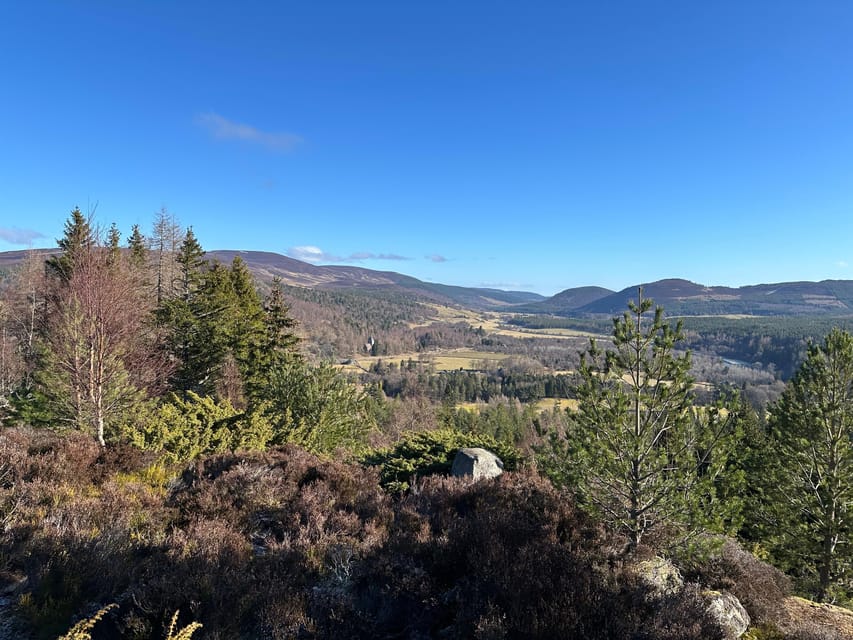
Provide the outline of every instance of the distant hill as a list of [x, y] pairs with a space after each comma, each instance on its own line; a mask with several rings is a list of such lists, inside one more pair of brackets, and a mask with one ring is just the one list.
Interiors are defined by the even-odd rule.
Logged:
[[8, 271], [25, 260], [26, 256], [31, 252], [46, 259], [52, 255], [59, 253], [59, 249], [54, 248], [52, 249], [42, 249], [24, 250], [0, 252], [0, 273]]
[[595, 286], [587, 286], [583, 287], [573, 288], [564, 290], [545, 300], [531, 304], [526, 304], [512, 310], [523, 313], [543, 313], [557, 315], [571, 315], [603, 298], [615, 294], [612, 290]]
[[[355, 289], [393, 293], [415, 297], [421, 300], [461, 306], [479, 310], [486, 310], [544, 301], [546, 297], [536, 293], [485, 288], [473, 288], [425, 282], [413, 277], [390, 271], [379, 271], [353, 266], [318, 266], [275, 253], [258, 251], [215, 250], [206, 252], [205, 258], [229, 264], [238, 254], [262, 285], [268, 283], [275, 277], [279, 277], [285, 285], [322, 289]], [[0, 252], [0, 274], [7, 272], [23, 261], [29, 250]], [[37, 254], [46, 258], [60, 251], [55, 248], [34, 250]]]
[[[229, 264], [237, 254], [242, 258], [261, 283], [267, 283], [277, 276], [287, 285], [330, 290], [357, 290], [367, 293], [374, 291], [387, 295], [401, 295], [417, 300], [456, 305], [478, 310], [500, 310], [510, 312], [577, 317], [618, 314], [625, 310], [629, 300], [636, 300], [638, 286], [643, 286], [644, 294], [666, 309], [667, 316], [702, 316], [737, 315], [774, 316], [853, 316], [853, 280], [826, 280], [819, 282], [795, 282], [753, 285], [740, 287], [707, 286], [682, 279], [667, 279], [629, 287], [618, 292], [593, 285], [567, 289], [549, 298], [530, 292], [456, 286], [427, 282], [393, 271], [378, 271], [355, 266], [318, 266], [275, 253], [256, 251], [216, 250], [207, 252], [207, 258]], [[29, 251], [0, 252], [0, 276], [22, 261]], [[46, 258], [58, 249], [37, 249], [36, 253]]]
[[237, 254], [259, 279], [268, 281], [277, 275], [286, 285], [328, 289], [346, 289], [355, 288], [388, 292], [398, 292], [437, 302], [455, 304], [479, 310], [493, 309], [510, 305], [526, 304], [545, 300], [545, 296], [529, 292], [509, 291], [487, 288], [472, 288], [425, 282], [413, 277], [390, 271], [378, 271], [352, 266], [317, 266], [278, 254], [269, 252], [222, 250], [207, 251], [206, 257], [229, 264]]
[[736, 288], [726, 287], [710, 287], [681, 279], [666, 279], [651, 283], [629, 287], [621, 291], [597, 298], [581, 306], [560, 309], [560, 297], [564, 292], [540, 303], [524, 306], [525, 312], [572, 316], [598, 314], [613, 315], [624, 311], [629, 300], [636, 300], [639, 286], [643, 286], [643, 295], [653, 299], [657, 305], [663, 306], [668, 316], [687, 315], [732, 315], [736, 314], [764, 316], [823, 315], [853, 315], [853, 281], [798, 282], [754, 285]]

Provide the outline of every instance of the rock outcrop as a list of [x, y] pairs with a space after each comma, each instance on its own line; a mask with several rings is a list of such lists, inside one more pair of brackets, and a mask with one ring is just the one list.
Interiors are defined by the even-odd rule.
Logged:
[[[736, 640], [746, 632], [750, 624], [750, 616], [737, 598], [732, 593], [708, 590], [701, 593], [708, 612], [724, 631], [728, 640]], [[650, 590], [649, 596], [654, 599], [661, 598], [679, 593], [684, 587], [684, 580], [677, 567], [666, 558], [654, 557], [634, 564], [632, 571]]]
[[473, 480], [496, 477], [502, 474], [504, 466], [502, 461], [494, 453], [482, 448], [463, 448], [458, 451], [452, 464], [451, 473], [453, 477], [469, 477]]
[[635, 564], [634, 572], [644, 584], [650, 587], [655, 596], [671, 595], [678, 592], [682, 589], [684, 582], [679, 570], [670, 561], [660, 557], [655, 557]]
[[713, 591], [707, 591], [703, 594], [707, 600], [707, 610], [725, 632], [727, 640], [737, 640], [746, 632], [750, 624], [750, 617], [738, 599], [733, 595], [727, 592]]

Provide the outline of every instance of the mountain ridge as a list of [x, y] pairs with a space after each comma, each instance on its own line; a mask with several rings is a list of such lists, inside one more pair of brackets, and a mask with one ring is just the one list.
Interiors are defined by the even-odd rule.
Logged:
[[579, 307], [551, 311], [550, 302], [566, 293], [562, 291], [544, 302], [525, 305], [516, 310], [531, 313], [550, 313], [567, 316], [582, 315], [611, 315], [623, 312], [629, 300], [637, 301], [638, 291], [642, 286], [644, 297], [653, 299], [656, 304], [664, 307], [668, 316], [685, 315], [749, 315], [762, 316], [785, 315], [853, 315], [853, 280], [825, 280], [818, 282], [802, 281], [748, 285], [740, 287], [708, 286], [683, 279], [670, 278], [633, 286], [599, 297]]
[[[482, 310], [575, 317], [618, 314], [624, 311], [629, 300], [636, 300], [638, 289], [642, 286], [644, 297], [652, 298], [657, 305], [663, 306], [668, 316], [715, 315], [748, 315], [765, 316], [788, 315], [853, 315], [853, 280], [799, 281], [738, 286], [708, 286], [680, 278], [668, 278], [628, 287], [618, 291], [596, 286], [572, 287], [549, 297], [531, 292], [451, 285], [423, 281], [411, 276], [392, 271], [380, 271], [352, 265], [315, 265], [271, 251], [212, 250], [205, 253], [209, 259], [229, 263], [238, 255], [262, 283], [269, 283], [276, 276], [286, 285], [323, 289], [352, 289], [410, 295], [425, 301], [462, 306]], [[10, 270], [32, 251], [45, 258], [60, 251], [54, 248], [0, 252], [0, 270]]]

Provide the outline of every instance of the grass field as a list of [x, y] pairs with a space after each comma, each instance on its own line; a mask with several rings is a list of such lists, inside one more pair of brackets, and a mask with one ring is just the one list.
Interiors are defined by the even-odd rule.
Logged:
[[[573, 399], [557, 398], [544, 398], [533, 404], [539, 412], [543, 412], [550, 411], [555, 408], [560, 409], [566, 409], [577, 410], [578, 404], [577, 400]], [[478, 413], [483, 405], [483, 403], [462, 402], [456, 404], [456, 407], [462, 409]]]
[[350, 364], [341, 365], [341, 370], [354, 372], [367, 369], [380, 360], [387, 363], [412, 360], [427, 365], [431, 365], [438, 371], [449, 371], [461, 369], [474, 370], [481, 369], [480, 364], [485, 362], [491, 364], [497, 363], [513, 356], [509, 354], [477, 351], [469, 349], [454, 349], [429, 352], [407, 353], [384, 356], [364, 356], [352, 360]]
[[540, 337], [558, 339], [585, 337], [603, 337], [598, 334], [579, 330], [559, 328], [537, 329], [522, 328], [506, 324], [513, 314], [490, 312], [478, 312], [471, 310], [455, 308], [437, 304], [431, 304], [430, 306], [435, 312], [435, 316], [428, 322], [410, 325], [414, 327], [427, 326], [435, 322], [464, 322], [474, 329], [481, 327], [486, 333], [508, 336], [522, 339]]
[[449, 371], [461, 369], [471, 370], [476, 369], [481, 369], [480, 363], [486, 363], [492, 365], [511, 357], [509, 354], [485, 352], [462, 349], [457, 350], [445, 351], [432, 356], [430, 362], [435, 366], [436, 370], [443, 371]]
[[578, 402], [576, 399], [556, 398], [544, 398], [536, 402], [536, 406], [539, 411], [549, 411], [555, 408], [577, 410], [578, 406]]

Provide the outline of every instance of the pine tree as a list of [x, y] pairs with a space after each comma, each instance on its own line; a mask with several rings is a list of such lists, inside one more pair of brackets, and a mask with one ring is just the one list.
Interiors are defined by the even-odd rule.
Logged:
[[637, 303], [629, 302], [629, 311], [613, 320], [612, 349], [602, 352], [593, 339], [587, 352], [582, 354], [575, 393], [579, 404], [565, 438], [556, 436], [543, 457], [544, 468], [553, 477], [575, 488], [583, 505], [628, 538], [627, 553], [635, 551], [647, 534], [667, 526], [689, 531], [710, 516], [700, 512], [715, 508], [714, 486], [727, 462], [723, 442], [732, 438], [733, 417], [716, 410], [694, 410], [692, 402], [689, 352], [678, 356], [674, 349], [683, 336], [680, 322], [675, 328], [664, 321], [662, 308], [657, 308], [650, 323], [647, 317], [654, 305], [651, 299], [643, 299], [640, 289]]
[[271, 288], [264, 305], [265, 312], [266, 338], [264, 349], [269, 356], [272, 364], [276, 364], [297, 356], [294, 349], [300, 340], [294, 331], [297, 325], [297, 321], [289, 315], [289, 308], [285, 302], [283, 288], [281, 279], [276, 276], [273, 280]]
[[107, 246], [109, 253], [109, 262], [113, 265], [117, 264], [120, 259], [121, 254], [120, 241], [122, 235], [113, 221], [108, 231], [107, 240]]
[[806, 358], [778, 401], [771, 409], [771, 425], [781, 477], [777, 499], [784, 512], [782, 535], [783, 553], [791, 559], [791, 570], [801, 578], [802, 586], [821, 601], [829, 597], [834, 588], [847, 584], [853, 575], [853, 547], [851, 543], [853, 510], [853, 335], [835, 328], [820, 345], [811, 345]]
[[81, 255], [89, 251], [96, 244], [96, 238], [89, 219], [80, 211], [79, 207], [75, 207], [71, 212], [69, 219], [65, 223], [63, 238], [57, 240], [58, 246], [62, 253], [57, 256], [53, 256], [46, 261], [47, 271], [65, 281], [69, 280], [73, 271], [75, 263]]
[[181, 393], [192, 391], [199, 393], [207, 392], [211, 364], [216, 358], [215, 352], [217, 347], [208, 334], [210, 326], [206, 322], [212, 312], [198, 292], [204, 280], [204, 251], [193, 233], [192, 228], [188, 228], [176, 258], [178, 269], [174, 285], [179, 295], [159, 300], [156, 314], [158, 323], [166, 334], [166, 348], [176, 363], [171, 382], [172, 388]]
[[204, 257], [205, 253], [195, 236], [192, 227], [188, 227], [183, 240], [178, 250], [176, 261], [178, 265], [178, 273], [175, 283], [178, 296], [185, 301], [189, 301], [201, 281], [202, 275], [202, 268], [205, 262]]
[[[233, 358], [240, 376], [241, 396], [247, 390], [255, 387], [267, 374], [272, 355], [265, 350], [266, 333], [265, 314], [261, 299], [256, 289], [253, 277], [246, 264], [240, 257], [236, 256], [233, 260], [230, 270], [230, 278], [233, 294], [233, 300], [228, 315], [227, 331], [228, 335], [228, 352]], [[237, 406], [244, 405], [244, 398], [228, 398]]]
[[147, 251], [144, 237], [141, 233], [138, 224], [133, 224], [131, 234], [128, 240], [128, 246], [130, 254], [130, 262], [133, 267], [138, 270], [144, 269], [147, 263]]

